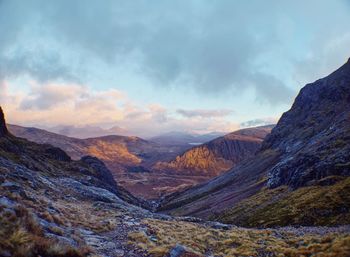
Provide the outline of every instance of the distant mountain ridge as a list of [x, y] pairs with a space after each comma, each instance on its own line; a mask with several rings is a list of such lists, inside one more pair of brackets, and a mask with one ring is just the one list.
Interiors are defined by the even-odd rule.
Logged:
[[73, 126], [60, 126], [52, 127], [45, 129], [51, 132], [70, 137], [78, 138], [80, 139], [93, 138], [107, 136], [112, 135], [131, 136], [131, 133], [124, 129], [117, 126], [114, 126], [110, 128], [106, 129], [102, 128], [98, 126], [87, 125], [85, 126], [79, 126], [81, 127]]
[[213, 132], [205, 134], [196, 134], [183, 132], [179, 132], [173, 131], [174, 132], [170, 132], [153, 137], [149, 138], [149, 141], [155, 142], [162, 145], [186, 145], [189, 147], [193, 144], [202, 144], [219, 137], [225, 135], [225, 133], [221, 132]]
[[154, 165], [153, 169], [180, 174], [189, 174], [193, 175], [200, 174], [206, 176], [215, 177], [237, 165], [241, 161], [254, 155], [256, 151], [260, 148], [262, 142], [266, 135], [270, 133], [274, 125], [264, 126], [239, 130], [215, 139], [201, 145], [193, 147], [169, 162], [159, 162]]

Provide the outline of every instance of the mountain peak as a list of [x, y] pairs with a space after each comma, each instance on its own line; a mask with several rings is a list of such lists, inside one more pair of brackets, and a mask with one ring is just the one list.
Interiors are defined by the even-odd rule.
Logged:
[[2, 109], [0, 105], [0, 136], [3, 136], [7, 134], [8, 132], [6, 125], [4, 114]]

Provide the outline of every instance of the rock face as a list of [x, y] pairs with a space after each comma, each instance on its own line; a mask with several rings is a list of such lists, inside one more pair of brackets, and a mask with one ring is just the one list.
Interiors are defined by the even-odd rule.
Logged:
[[[313, 83], [306, 85], [300, 92], [291, 109], [283, 115], [276, 126], [263, 142], [262, 149], [252, 158], [243, 162], [235, 168], [203, 185], [166, 197], [160, 205], [160, 210], [177, 215], [192, 215], [204, 218], [212, 218], [227, 222], [246, 225], [267, 224], [302, 224], [306, 225], [315, 224], [323, 220], [322, 224], [342, 222], [347, 222], [350, 218], [341, 220], [341, 216], [350, 213], [350, 208], [346, 195], [350, 190], [347, 177], [350, 173], [350, 61], [330, 75]], [[323, 200], [324, 191], [329, 193], [329, 201]], [[328, 191], [318, 187], [322, 185], [330, 186]], [[286, 210], [294, 208], [294, 213]], [[315, 207], [314, 203], [323, 203]], [[289, 189], [296, 190], [293, 194]], [[257, 220], [252, 221], [255, 216]], [[259, 220], [257, 217], [264, 217]], [[309, 207], [309, 212], [305, 211]]]
[[2, 109], [0, 105], [0, 137], [6, 135], [8, 132], [6, 125], [4, 114]]
[[71, 161], [71, 159], [64, 151], [59, 148], [50, 146], [49, 145], [46, 149], [45, 154], [50, 158], [61, 161], [67, 161], [65, 162]]
[[213, 177], [217, 176], [237, 165], [241, 161], [254, 155], [260, 147], [263, 140], [270, 132], [273, 126], [264, 126], [262, 127], [243, 129], [226, 135], [213, 140], [207, 143], [191, 148], [171, 161], [167, 162], [158, 162], [153, 169], [176, 174], [197, 175]]
[[115, 187], [117, 186], [115, 181], [111, 173], [102, 161], [95, 157], [89, 156], [85, 156], [81, 158], [81, 161], [87, 164], [94, 169], [96, 177], [102, 181], [110, 185]]
[[273, 188], [285, 184], [295, 188], [306, 185], [313, 180], [318, 180], [331, 175], [341, 175], [346, 176], [350, 175], [350, 65], [349, 60], [345, 65], [330, 75], [313, 83], [307, 85], [301, 90], [290, 111], [286, 112], [281, 118], [278, 124], [271, 134], [264, 143], [263, 149], [274, 149], [279, 151], [283, 154], [282, 161], [268, 171], [268, 187]]

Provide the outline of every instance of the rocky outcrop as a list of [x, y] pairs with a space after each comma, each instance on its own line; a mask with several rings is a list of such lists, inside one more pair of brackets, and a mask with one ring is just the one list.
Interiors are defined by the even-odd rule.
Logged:
[[3, 111], [0, 105], [0, 137], [6, 135], [8, 132], [5, 119]]
[[102, 161], [95, 157], [89, 156], [85, 156], [81, 158], [81, 160], [82, 162], [88, 164], [95, 172], [95, 176], [102, 181], [112, 186], [116, 187], [117, 185], [115, 181], [111, 172], [110, 171]]
[[253, 156], [259, 149], [263, 140], [267, 134], [269, 134], [273, 126], [262, 126], [264, 127], [251, 128], [240, 130], [215, 139], [207, 143], [191, 148], [171, 161], [167, 162], [160, 162], [155, 165], [153, 169], [165, 172], [169, 172], [177, 174], [195, 175], [215, 177], [232, 168], [245, 159]]
[[274, 149], [282, 153], [281, 161], [268, 171], [268, 187], [273, 188], [285, 184], [295, 188], [309, 184], [314, 180], [318, 180], [331, 175], [341, 175], [346, 176], [350, 175], [350, 73], [350, 60], [345, 65], [330, 75], [313, 83], [306, 85], [300, 92], [291, 109], [282, 116], [278, 124], [264, 143], [263, 149]]
[[67, 161], [65, 162], [71, 161], [70, 155], [69, 157], [64, 151], [59, 148], [50, 146], [48, 146], [45, 151], [45, 153], [49, 158], [61, 161]]

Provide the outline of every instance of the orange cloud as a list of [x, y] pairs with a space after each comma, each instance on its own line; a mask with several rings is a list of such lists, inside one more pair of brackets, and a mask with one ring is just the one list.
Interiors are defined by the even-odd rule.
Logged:
[[196, 117], [179, 117], [176, 111], [172, 112], [163, 106], [156, 103], [150, 104], [146, 106], [140, 106], [136, 103], [128, 98], [126, 94], [116, 89], [111, 89], [99, 91], [93, 90], [85, 86], [73, 84], [45, 84], [41, 85], [33, 84], [30, 89], [29, 93], [19, 89], [13, 90], [15, 88], [5, 82], [0, 85], [1, 89], [0, 96], [1, 103], [6, 111], [9, 123], [30, 126], [34, 126], [51, 127], [59, 125], [65, 125], [82, 126], [91, 125], [105, 127], [119, 126], [126, 129], [133, 134], [145, 137], [170, 131], [186, 131], [199, 133], [203, 133], [215, 131], [232, 131], [238, 128], [238, 124], [226, 120], [220, 116], [207, 118], [198, 116]]

